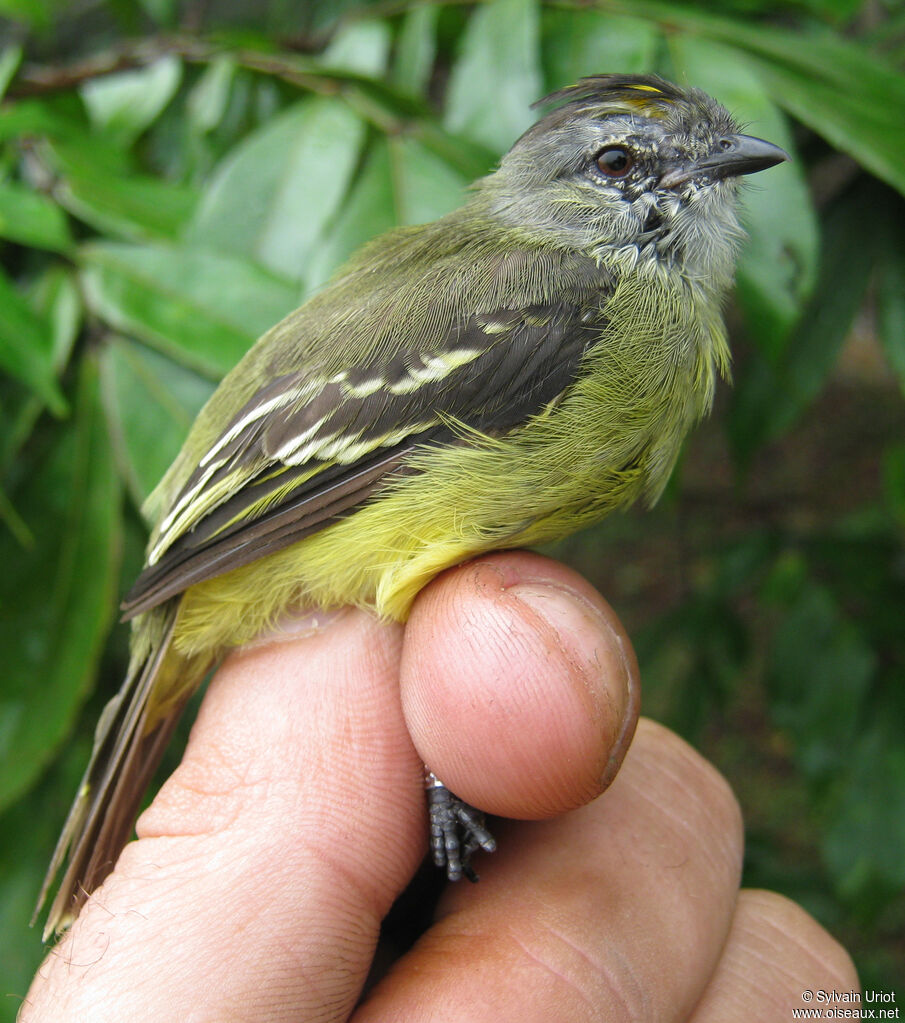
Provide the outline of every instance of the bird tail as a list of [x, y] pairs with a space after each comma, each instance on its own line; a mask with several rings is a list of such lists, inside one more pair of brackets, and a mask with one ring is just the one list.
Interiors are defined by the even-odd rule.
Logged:
[[105, 706], [96, 729], [91, 757], [49, 865], [32, 922], [34, 923], [64, 862], [66, 866], [44, 928], [44, 940], [68, 927], [76, 918], [84, 902], [110, 872], [128, 839], [142, 799], [186, 701], [207, 669], [178, 657], [168, 657], [179, 603], [178, 598], [146, 614], [144, 642], [136, 643], [126, 678], [119, 692]]

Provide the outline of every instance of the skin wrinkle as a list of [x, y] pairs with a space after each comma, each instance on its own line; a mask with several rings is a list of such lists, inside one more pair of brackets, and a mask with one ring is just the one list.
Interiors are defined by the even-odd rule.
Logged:
[[[765, 948], [752, 947], [749, 943], [744, 950], [744, 958], [735, 956], [731, 952], [723, 957], [720, 964], [721, 972], [735, 974], [740, 980], [749, 982], [752, 971], [751, 966], [752, 960], [765, 968], [773, 977], [780, 976], [785, 978], [792, 984], [798, 983], [799, 978], [797, 972], [791, 968], [787, 968], [783, 960], [776, 957], [776, 944]], [[780, 938], [788, 940], [789, 935], [779, 931]]]
[[[501, 692], [503, 688], [500, 684], [507, 676], [507, 666], [514, 661], [533, 660], [534, 649], [531, 639], [522, 628], [513, 623], [507, 623], [504, 630], [494, 629], [490, 635], [496, 642], [485, 642], [482, 648], [482, 661], [480, 665], [475, 665], [476, 679], [479, 683], [478, 692]], [[486, 632], [486, 621], [480, 625], [475, 617], [475, 633]], [[518, 693], [510, 690], [510, 696], [525, 695], [526, 689], [522, 684]], [[507, 705], [501, 702], [498, 709], [505, 713]], [[489, 665], [492, 669], [492, 675], [485, 671]], [[517, 719], [517, 711], [513, 711], [512, 716]], [[531, 687], [530, 692], [536, 693], [535, 687]], [[496, 697], [492, 697], [493, 704], [497, 703]], [[509, 706], [517, 702], [514, 698]], [[523, 683], [525, 678], [521, 678], [518, 682]], [[477, 704], [472, 701], [472, 706], [476, 708]]]
[[[699, 827], [681, 815], [681, 808], [661, 804], [660, 808], [663, 815], [675, 824], [674, 830], [677, 835], [687, 835], [696, 840], [699, 836]], [[729, 845], [721, 843], [712, 853], [709, 846], [704, 847], [704, 853], [713, 866], [719, 869], [731, 868], [734, 860], [734, 874], [740, 873], [741, 865], [741, 857], [737, 855], [732, 857], [717, 855], [719, 851], [729, 851]]]
[[850, 958], [841, 946], [831, 939], [802, 908], [776, 893], [748, 890], [740, 893], [732, 928], [716, 973], [703, 993], [692, 1017], [693, 1023], [722, 1023], [730, 1007], [738, 1006], [746, 1015], [738, 1018], [779, 1018], [779, 1013], [787, 1013], [790, 999], [797, 1005], [802, 989], [819, 987], [858, 988], [859, 982]]
[[[741, 872], [741, 842], [742, 826], [741, 812], [736, 799], [725, 781], [709, 765], [706, 772], [700, 770], [701, 764], [686, 755], [687, 761], [693, 764], [697, 774], [711, 783], [707, 786], [708, 798], [705, 798], [698, 786], [688, 786], [672, 766], [666, 761], [659, 762], [655, 768], [660, 774], [674, 784], [675, 788], [683, 792], [683, 797], [693, 799], [696, 807], [713, 826], [710, 830], [719, 842], [718, 848], [728, 854], [721, 860], [711, 853], [710, 845], [702, 849], [714, 866], [730, 866], [733, 861], [736, 865], [736, 874]], [[648, 794], [647, 790], [631, 781], [638, 797], [654, 807], [674, 823], [676, 833], [690, 835], [697, 839], [698, 828], [692, 821], [681, 816], [682, 804], [674, 801], [659, 802]], [[717, 810], [717, 800], [712, 798], [712, 791], [720, 789], [720, 795], [728, 798], [719, 800], [723, 809]], [[728, 808], [732, 813], [731, 829], [726, 828], [725, 812]], [[724, 843], [719, 840], [728, 835], [732, 835]]]
[[[204, 784], [211, 774], [204, 770], [192, 771], [188, 778], [180, 768], [166, 783], [161, 793], [166, 803], [165, 807], [157, 806], [152, 814], [143, 814], [135, 824], [140, 839], [195, 837], [214, 837], [230, 830], [248, 813], [249, 808], [267, 802], [267, 793], [272, 790], [272, 781], [265, 778], [250, 781], [236, 777], [232, 782], [222, 778], [222, 787]], [[194, 812], [191, 816], [181, 813], [181, 807], [191, 806]], [[249, 793], [239, 801], [233, 797], [241, 793]], [[161, 812], [164, 819], [158, 822]], [[255, 797], [255, 790], [262, 794]]]
[[[358, 988], [364, 981], [366, 970], [362, 968], [361, 961], [362, 950], [359, 941], [353, 940], [339, 941], [339, 928], [329, 935], [331, 939], [329, 956], [322, 951], [318, 956], [300, 956], [297, 948], [284, 941], [280, 943], [292, 952], [292, 956], [271, 957], [282, 961], [286, 964], [282, 972], [287, 990], [293, 991], [293, 998], [286, 1000], [288, 1005], [299, 1001], [298, 994], [293, 990], [297, 985], [297, 977], [305, 979], [305, 1003], [321, 1012], [326, 1009], [335, 1008], [342, 1010], [344, 1019], [352, 1001], [350, 979], [354, 979], [354, 987]], [[271, 1001], [280, 1005], [280, 1000], [271, 992]], [[270, 949], [261, 949], [259, 954], [266, 954]]]
[[[622, 1000], [629, 1011], [635, 1005], [635, 1015], [627, 1017], [630, 1021], [651, 1019], [653, 1009], [649, 986], [641, 982], [637, 965], [633, 956], [627, 955], [623, 949], [617, 946], [611, 946], [608, 950], [608, 957], [615, 965], [608, 973], [607, 978], [608, 990], [618, 995]], [[614, 978], [616, 974], [616, 965], [618, 965], [618, 974], [622, 982], [617, 984]]]
[[[142, 921], [145, 937], [152, 939], [167, 926], [167, 918], [159, 916], [158, 907], [175, 899], [191, 911], [186, 920], [197, 914], [204, 916], [204, 898], [209, 894], [206, 888], [199, 892], [196, 886], [198, 870], [218, 871], [232, 879], [234, 888], [236, 879], [242, 876], [241, 872], [228, 869], [237, 863], [238, 858], [235, 853], [230, 855], [207, 856], [199, 858], [197, 854], [174, 861], [146, 863], [146, 867], [155, 867], [153, 871], [130, 871], [126, 866], [121, 875], [129, 891], [142, 890], [150, 893], [143, 910], [132, 904], [122, 913], [124, 917], [134, 916]], [[225, 919], [231, 919], [230, 933], [239, 934], [249, 929], [252, 922], [243, 915], [229, 912], [237, 897], [233, 890], [223, 891], [220, 897], [220, 906]], [[242, 901], [255, 894], [255, 904], [264, 904], [267, 893], [266, 887], [256, 875], [243, 878]], [[174, 955], [170, 967], [179, 966], [189, 980], [197, 964]], [[110, 892], [112, 902], [119, 902], [117, 891]]]
[[[306, 871], [309, 867], [305, 860], [309, 855], [316, 863], [326, 866], [334, 863], [340, 885], [347, 874], [350, 882], [356, 870], [361, 871], [363, 864], [356, 861], [357, 850], [374, 846], [368, 836], [348, 835], [348, 842], [338, 848], [330, 834], [342, 834], [348, 830], [348, 815], [341, 810], [331, 810], [308, 817], [305, 827], [296, 828], [286, 834], [286, 843], [295, 853], [304, 852], [305, 856], [299, 857]], [[381, 898], [378, 893], [383, 877], [398, 874], [399, 851], [391, 848], [382, 854], [371, 851], [368, 855], [360, 889], [362, 896], [367, 895], [367, 904], [372, 912], [380, 918], [389, 908], [389, 901], [385, 895]], [[424, 839], [424, 825], [419, 815], [417, 821], [418, 839], [413, 848], [417, 852]], [[412, 869], [416, 860], [410, 856]]]
[[[229, 861], [241, 858], [238, 852], [229, 857], [222, 852], [218, 855], [212, 855], [206, 844], [206, 836], [188, 836], [184, 842], [181, 836], [175, 838], [165, 837], [140, 839], [141, 845], [132, 843], [124, 849], [122, 867], [117, 873], [131, 887], [137, 887], [132, 883], [137, 880], [143, 886], [154, 885], [156, 898], [162, 893], [168, 898], [174, 893], [185, 892], [195, 896], [194, 882], [199, 867], [206, 870], [213, 870], [221, 860]], [[130, 906], [125, 912], [135, 912], [142, 920], [147, 920], [147, 915]], [[194, 846], [199, 838], [202, 843], [201, 854]], [[184, 850], [181, 856], [173, 857], [172, 850]]]
[[[805, 946], [802, 946], [803, 950], [808, 951], [811, 957], [815, 959], [837, 976], [841, 975], [836, 969], [831, 967], [829, 961], [815, 955], [810, 949]], [[859, 985], [857, 975], [854, 976], [854, 981], [852, 981], [850, 976], [847, 981], [848, 985], [857, 988]], [[851, 973], [854, 974], [854, 967], [852, 967]]]
[[[626, 973], [618, 983], [615, 971], [607, 967], [616, 950], [612, 947], [608, 948], [606, 956], [596, 959], [592, 958], [588, 951], [545, 922], [537, 915], [533, 915], [532, 920], [535, 925], [543, 928], [545, 933], [556, 937], [576, 953], [579, 958], [589, 964], [594, 974], [594, 983], [606, 989], [606, 995], [593, 998], [586, 996], [577, 982], [571, 980], [542, 959], [539, 954], [531, 952], [525, 943], [515, 934], [510, 935], [533, 959], [559, 976], [596, 1011], [602, 1001], [610, 1008], [615, 1000], [624, 1012], [624, 1019], [628, 1021], [647, 1018], [650, 1000], [645, 997], [643, 985], [638, 983], [632, 963], [623, 956], [618, 956]], [[638, 1011], [632, 1011], [632, 1003], [627, 992], [630, 987], [636, 992], [634, 1002]], [[634, 980], [635, 984], [625, 984], [624, 979]]]
[[[504, 933], [466, 926], [465, 922], [472, 916], [468, 910], [456, 912], [444, 917], [444, 931], [439, 939], [449, 954], [446, 961], [454, 961], [456, 957], [449, 946], [456, 943], [461, 944], [470, 949], [481, 949], [491, 942], [496, 950], [504, 940], [509, 948], [517, 950], [523, 960], [537, 966], [576, 993], [584, 1003], [595, 1009], [595, 1003], [591, 996], [585, 993], [579, 985], [537, 952], [529, 948], [512, 927]], [[596, 968], [600, 965], [595, 964], [573, 943], [565, 939], [555, 931], [551, 931], [582, 958]], [[517, 966], [512, 965], [507, 970], [507, 975], [514, 978], [517, 973]], [[532, 915], [532, 923], [547, 928], [544, 923]], [[511, 958], [500, 952], [500, 959], [509, 962]], [[634, 1018], [626, 1015], [626, 1019]]]
[[[505, 666], [510, 663], [511, 652], [505, 648], [505, 644], [514, 642], [517, 637], [517, 631], [513, 626], [507, 625], [505, 634], [498, 628], [486, 629], [487, 621], [481, 620], [479, 607], [467, 608], [463, 621], [469, 637], [488, 632], [481, 647], [481, 659], [479, 663], [465, 660], [465, 664], [474, 663], [474, 671], [461, 677], [467, 689], [471, 694], [470, 703], [471, 709], [478, 709], [477, 695], [486, 691], [492, 693], [499, 692], [501, 688], [500, 683], [506, 676]], [[522, 657], [528, 650], [523, 644], [518, 652]], [[496, 697], [491, 697], [492, 704], [496, 704]]]
[[[633, 786], [634, 798], [637, 802], [645, 804], [652, 808], [661, 819], [667, 817], [676, 822], [680, 823], [682, 827], [674, 829], [675, 833], [681, 835], [689, 835], [696, 839], [699, 832], [686, 821], [670, 812], [670, 807], [641, 789]], [[661, 864], [666, 869], [679, 869], [687, 865], [690, 857], [686, 854], [674, 862]], [[674, 847], [674, 842], [665, 840], [658, 843], [658, 848]], [[635, 836], [626, 832], [626, 838], [631, 837], [634, 843]]]
[[[379, 927], [378, 920], [387, 911], [385, 900], [376, 908], [365, 904], [382, 901], [370, 898], [369, 885], [356, 883], [355, 871], [346, 869], [333, 857], [309, 846], [305, 850], [319, 860], [321, 880], [317, 890], [342, 895], [338, 903], [334, 898], [331, 910], [332, 921], [329, 931], [329, 940], [320, 939], [319, 944], [323, 948], [330, 947], [329, 954], [323, 951], [313, 960], [311, 955], [305, 951], [307, 945], [300, 945], [294, 957], [293, 969], [311, 978], [311, 1004], [324, 1007], [328, 995], [335, 986], [339, 992], [333, 998], [345, 1008], [349, 1008], [348, 992], [343, 999], [342, 992], [344, 985], [342, 978], [349, 970], [342, 967], [343, 960], [354, 961], [361, 959], [360, 939], [350, 938], [340, 947], [335, 940], [348, 930], [351, 935], [369, 933], [368, 950], [373, 947]], [[229, 914], [232, 932], [237, 933], [258, 928], [261, 922], [258, 917]], [[253, 873], [250, 879], [253, 885], [256, 881], [262, 888], [261, 907], [267, 906], [267, 896], [270, 890], [270, 880]], [[314, 960], [328, 956], [326, 965], [311, 965]], [[353, 927], [345, 926], [344, 920], [353, 921]], [[260, 940], [251, 944], [262, 947]], [[247, 901], [247, 887], [242, 896]], [[329, 873], [322, 870], [325, 866], [330, 868]], [[355, 894], [351, 899], [347, 894], [351, 892]], [[270, 941], [272, 936], [268, 933], [266, 940]], [[309, 933], [305, 941], [312, 941]], [[311, 876], [318, 876], [318, 871], [314, 871]], [[363, 928], [362, 920], [368, 921]]]
[[548, 962], [541, 958], [539, 954], [532, 951], [527, 946], [517, 935], [511, 935], [512, 939], [516, 946], [521, 949], [529, 961], [540, 967], [561, 982], [571, 991], [575, 993], [584, 1004], [596, 1014], [596, 1008], [590, 996], [583, 990], [576, 980], [571, 978]]
[[[248, 812], [248, 807], [269, 802], [269, 794], [274, 791], [273, 780], [266, 777], [256, 778], [251, 776], [252, 764], [242, 759], [224, 755], [219, 745], [213, 742], [205, 751], [205, 769], [188, 774], [179, 768], [167, 781], [164, 798], [172, 803], [173, 819], [188, 823], [189, 817], [180, 815], [178, 807], [187, 803], [195, 808], [200, 803], [212, 809], [202, 814], [209, 819], [205, 826], [194, 829], [181, 828], [164, 832], [142, 825], [143, 816], [135, 826], [141, 838], [168, 837], [204, 837], [217, 835], [229, 830]], [[244, 778], [233, 770], [233, 779], [218, 776], [217, 769], [226, 768], [224, 776], [244, 761], [246, 770]], [[248, 793], [240, 802], [234, 798], [238, 793]], [[204, 784], [215, 779], [221, 784]]]
[[[757, 926], [748, 926], [743, 931], [747, 936], [760, 938], [760, 944], [771, 950], [781, 946], [783, 942], [792, 944], [807, 957], [838, 977], [839, 973], [835, 965], [815, 954], [811, 945], [799, 940], [799, 932], [788, 926], [788, 919], [781, 924], [774, 916], [762, 911], [756, 900], [756, 896], [761, 893], [749, 892], [746, 899], [748, 915]], [[785, 910], [785, 916], [805, 916], [804, 911], [794, 904], [783, 899], [781, 906], [777, 901], [782, 898], [769, 893], [764, 893], [770, 901], [774, 903], [773, 909]], [[769, 959], [754, 949], [749, 941], [744, 948], [748, 955], [757, 955], [760, 960], [774, 971], [789, 960], [777, 964], [774, 959]], [[800, 978], [790, 970], [782, 970], [794, 987]], [[777, 935], [779, 940], [771, 942], [764, 933], [764, 928]], [[807, 917], [809, 923], [813, 922]]]
[[[336, 845], [327, 839], [319, 842], [308, 842], [306, 848], [322, 869], [327, 868], [326, 873], [336, 874], [338, 885], [334, 890], [345, 893], [350, 891], [356, 894], [358, 905], [369, 912], [376, 942], [376, 936], [383, 918], [389, 910], [390, 900], [380, 879], [381, 871], [359, 871], [359, 867], [345, 863], [345, 859], [336, 856]], [[388, 850], [385, 859], [396, 859], [393, 852]], [[331, 890], [331, 885], [326, 885], [326, 890]]]

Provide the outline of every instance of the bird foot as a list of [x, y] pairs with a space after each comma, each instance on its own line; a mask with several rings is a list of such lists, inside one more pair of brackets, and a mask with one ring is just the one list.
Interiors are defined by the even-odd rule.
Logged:
[[496, 842], [485, 826], [484, 815], [452, 793], [429, 771], [426, 777], [428, 798], [432, 854], [435, 865], [444, 870], [449, 881], [457, 881], [464, 877], [473, 882], [478, 881], [478, 876], [469, 864], [472, 856], [479, 848], [489, 853], [496, 850]]

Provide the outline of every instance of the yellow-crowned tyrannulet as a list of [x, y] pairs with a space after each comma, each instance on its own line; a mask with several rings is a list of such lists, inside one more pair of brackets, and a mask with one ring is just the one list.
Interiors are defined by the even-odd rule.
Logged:
[[[466, 206], [433, 223], [390, 231], [358, 251], [321, 292], [266, 333], [227, 377], [200, 413], [182, 450], [147, 503], [154, 525], [144, 569], [123, 605], [134, 629], [128, 678], [99, 723], [93, 756], [50, 868], [49, 884], [68, 852], [69, 860], [47, 927], [64, 927], [109, 870], [129, 834], [142, 795], [183, 704], [226, 649], [253, 639], [290, 607], [354, 605], [403, 621], [417, 592], [439, 571], [481, 552], [554, 540], [642, 497], [650, 503], [662, 492], [687, 431], [710, 407], [716, 378], [727, 370], [728, 354], [721, 305], [731, 282], [740, 235], [737, 213], [738, 176], [775, 165], [787, 156], [769, 142], [741, 134], [727, 111], [705, 94], [651, 77], [601, 74], [549, 98], [556, 106], [518, 140], [494, 173], [477, 182]], [[475, 845], [493, 846], [479, 816], [442, 789], [434, 811], [434, 855], [453, 878], [461, 874]]]

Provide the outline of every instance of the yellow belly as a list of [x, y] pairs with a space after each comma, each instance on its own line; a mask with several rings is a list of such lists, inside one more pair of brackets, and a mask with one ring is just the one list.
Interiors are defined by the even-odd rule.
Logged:
[[270, 627], [286, 610], [308, 606], [328, 608], [351, 604], [367, 608], [388, 619], [404, 621], [417, 594], [438, 572], [485, 551], [542, 543], [565, 535], [636, 499], [644, 483], [639, 467], [616, 474], [597, 464], [583, 471], [557, 458], [554, 450], [538, 460], [530, 450], [519, 459], [499, 445], [472, 450], [464, 461], [462, 448], [452, 456], [433, 451], [428, 472], [403, 478], [351, 515], [284, 549], [188, 589], [182, 597], [173, 646], [185, 656], [208, 652], [216, 655], [228, 646], [243, 644]]

